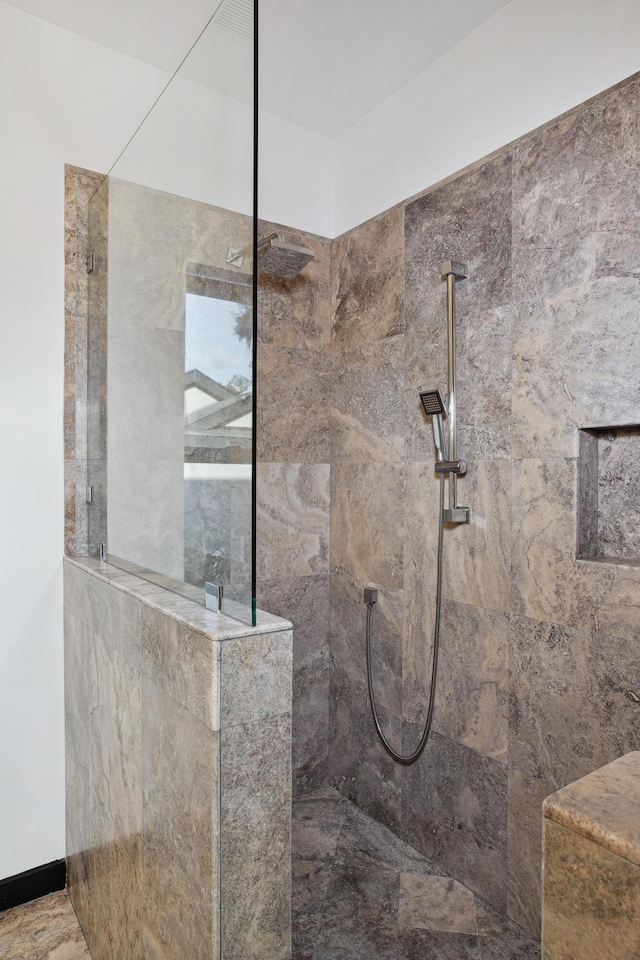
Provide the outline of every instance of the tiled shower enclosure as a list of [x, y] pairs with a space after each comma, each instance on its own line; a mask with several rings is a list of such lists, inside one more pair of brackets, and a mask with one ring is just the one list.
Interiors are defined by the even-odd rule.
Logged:
[[[333, 241], [282, 227], [289, 240], [313, 247], [317, 257], [295, 281], [261, 277], [258, 322], [258, 605], [293, 622], [293, 791], [297, 794], [332, 785], [453, 877], [535, 934], [539, 931], [542, 801], [549, 794], [640, 744], [640, 708], [629, 695], [640, 674], [640, 560], [637, 544], [640, 399], [640, 199], [637, 172], [640, 155], [640, 80], [635, 77], [457, 176]], [[366, 690], [364, 585], [381, 590], [373, 619], [376, 689], [386, 730], [396, 748], [415, 745], [426, 710], [427, 671], [434, 617], [438, 493], [430, 422], [421, 415], [418, 389], [446, 385], [446, 292], [439, 266], [447, 258], [469, 262], [469, 279], [458, 285], [459, 454], [469, 462], [458, 500], [471, 508], [471, 524], [445, 530], [441, 655], [433, 734], [418, 764], [402, 769], [388, 759], [372, 728]], [[578, 559], [580, 431], [598, 431], [598, 546], [588, 559]]]
[[[313, 781], [330, 783], [463, 883], [533, 932], [539, 932], [542, 802], [547, 795], [640, 744], [640, 708], [629, 694], [640, 672], [637, 637], [640, 602], [640, 556], [637, 539], [640, 406], [640, 200], [637, 171], [640, 154], [640, 80], [633, 78], [472, 169], [336, 239], [325, 271], [290, 285], [263, 281], [260, 318], [259, 572], [262, 606], [294, 620], [294, 740], [300, 793]], [[406, 752], [417, 743], [426, 708], [427, 670], [434, 616], [438, 493], [431, 425], [421, 414], [418, 389], [438, 386], [446, 393], [446, 291], [439, 265], [448, 258], [469, 262], [469, 279], [458, 284], [459, 452], [470, 464], [458, 500], [471, 508], [471, 525], [445, 530], [441, 654], [433, 733], [421, 761], [406, 769], [393, 764], [377, 741], [367, 702], [363, 586], [381, 589], [372, 620], [377, 694], [389, 738]], [[590, 560], [577, 560], [579, 430], [606, 426], [600, 441], [600, 547]], [[285, 430], [289, 415], [303, 428]], [[331, 281], [331, 315], [325, 294]]]

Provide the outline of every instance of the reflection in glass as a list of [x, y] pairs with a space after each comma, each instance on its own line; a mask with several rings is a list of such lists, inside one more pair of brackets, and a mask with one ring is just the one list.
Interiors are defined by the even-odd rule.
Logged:
[[229, 253], [255, 244], [254, 95], [254, 4], [249, 0], [218, 5], [210, 23], [90, 203], [89, 221], [95, 268], [89, 279], [89, 482], [93, 490], [89, 537], [93, 553], [104, 544], [110, 561], [204, 604], [206, 584], [223, 584], [226, 610], [252, 624], [255, 620], [254, 530], [255, 526], [253, 421], [254, 285], [252, 252], [240, 264], [227, 261]]
[[185, 582], [202, 588], [208, 583], [223, 585], [225, 598], [248, 603], [247, 584], [251, 577], [251, 530], [246, 520], [251, 516], [251, 473], [253, 397], [252, 374], [253, 313], [249, 287], [201, 276], [188, 276], [185, 316], [185, 383], [184, 404], [185, 426], [185, 499], [184, 504]]

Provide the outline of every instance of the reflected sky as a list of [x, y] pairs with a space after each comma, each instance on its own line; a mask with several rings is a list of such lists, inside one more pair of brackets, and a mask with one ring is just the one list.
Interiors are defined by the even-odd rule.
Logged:
[[251, 366], [252, 350], [245, 340], [240, 340], [235, 331], [237, 319], [247, 310], [246, 305], [199, 295], [186, 293], [185, 343], [185, 371], [196, 369], [226, 387], [236, 375], [251, 381], [252, 375]]

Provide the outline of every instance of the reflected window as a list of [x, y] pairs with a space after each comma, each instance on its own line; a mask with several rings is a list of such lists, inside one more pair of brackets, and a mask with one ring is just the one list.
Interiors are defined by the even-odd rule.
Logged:
[[251, 579], [251, 477], [253, 400], [252, 387], [252, 346], [253, 312], [250, 287], [200, 275], [188, 275], [185, 308], [185, 373], [184, 396], [185, 441], [184, 496], [184, 558], [185, 582], [202, 587], [208, 582], [225, 585], [225, 595], [232, 596], [235, 584], [239, 600], [245, 600], [247, 581]]

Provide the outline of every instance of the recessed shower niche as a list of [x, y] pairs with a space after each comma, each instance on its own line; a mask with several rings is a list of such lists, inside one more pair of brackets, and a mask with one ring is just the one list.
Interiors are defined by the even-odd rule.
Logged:
[[577, 555], [579, 559], [640, 565], [640, 424], [583, 428], [579, 430], [578, 490], [578, 534]]

